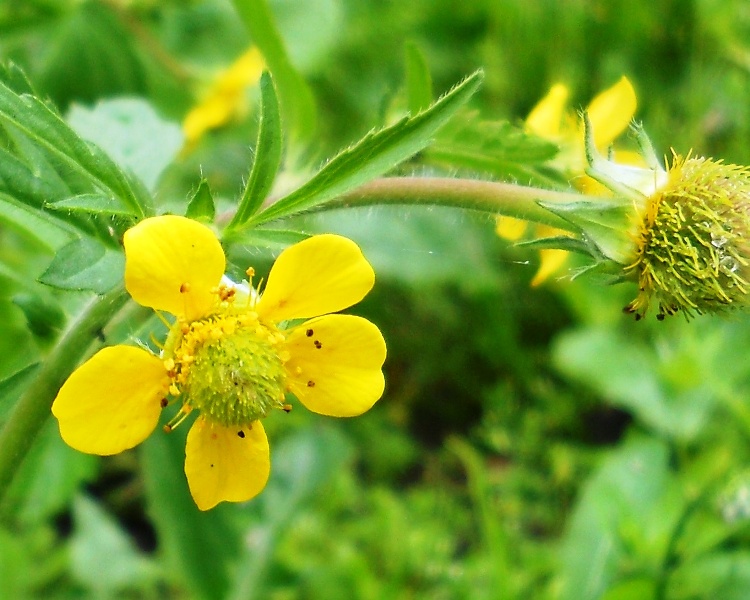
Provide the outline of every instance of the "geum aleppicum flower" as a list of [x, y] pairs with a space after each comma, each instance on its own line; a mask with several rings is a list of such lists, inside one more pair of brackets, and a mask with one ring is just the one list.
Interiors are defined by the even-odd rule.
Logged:
[[275, 409], [288, 410], [287, 391], [313, 412], [337, 417], [356, 416], [368, 410], [381, 396], [385, 387], [382, 368], [387, 350], [379, 329], [365, 318], [335, 313], [360, 301], [374, 285], [374, 272], [354, 242], [334, 234], [317, 235], [287, 248], [275, 261], [261, 295], [252, 288], [252, 269], [247, 270], [251, 282], [236, 284], [224, 276], [225, 257], [218, 239], [208, 227], [182, 216], [161, 216], [143, 220], [124, 234], [126, 287], [133, 299], [141, 305], [176, 316], [158, 356], [143, 347], [120, 345], [102, 349], [71, 374], [52, 405], [62, 438], [72, 447], [86, 453], [112, 455], [138, 445], [158, 426], [162, 410], [176, 402], [182, 405], [164, 429], [170, 431], [196, 410], [198, 414], [187, 435], [185, 470], [191, 494], [200, 510], [208, 510], [223, 501], [246, 501], [265, 487], [271, 469], [268, 442], [261, 420]]
[[[608, 191], [585, 173], [586, 161], [583, 124], [579, 114], [570, 109], [568, 102], [570, 93], [567, 87], [561, 84], [555, 84], [548, 93], [531, 111], [525, 121], [525, 127], [529, 132], [557, 144], [560, 150], [552, 165], [565, 175], [573, 186], [587, 195], [605, 195]], [[602, 150], [608, 148], [626, 130], [636, 111], [637, 103], [634, 90], [628, 78], [622, 77], [617, 83], [597, 95], [585, 109], [594, 127], [596, 147]], [[540, 250], [540, 265], [531, 283], [534, 287], [540, 285], [561, 268], [567, 259], [568, 251], [553, 248]], [[496, 230], [499, 236], [512, 241], [518, 241], [527, 231], [527, 223], [523, 220], [502, 216], [497, 219]], [[533, 231], [534, 238], [552, 238], [566, 233], [549, 226], [535, 224]], [[626, 162], [641, 162], [638, 156], [633, 153], [618, 151], [617, 158]]]
[[623, 266], [624, 278], [636, 281], [639, 289], [637, 297], [624, 309], [640, 320], [652, 305], [657, 305], [659, 320], [680, 310], [688, 317], [694, 314], [710, 313], [750, 305], [750, 169], [709, 158], [672, 154], [671, 164], [662, 167], [646, 135], [640, 127], [634, 127], [647, 167], [636, 167], [604, 158], [598, 153], [591, 135], [587, 135], [588, 172], [633, 208], [624, 233], [629, 239], [629, 252], [617, 259]]

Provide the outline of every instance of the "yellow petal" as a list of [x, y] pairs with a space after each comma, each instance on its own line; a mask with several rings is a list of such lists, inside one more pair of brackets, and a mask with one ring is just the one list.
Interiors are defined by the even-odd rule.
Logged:
[[537, 286], [542, 284], [551, 276], [560, 270], [567, 259], [568, 253], [567, 251], [556, 249], [544, 249], [539, 251], [541, 260], [539, 268], [531, 283], [532, 286]]
[[635, 92], [627, 77], [622, 77], [617, 83], [595, 97], [586, 109], [592, 125], [596, 148], [604, 148], [610, 145], [628, 126], [636, 111], [637, 103]]
[[386, 348], [384, 340], [378, 328], [366, 319], [349, 315], [326, 315], [306, 322], [290, 332], [287, 341], [290, 359], [286, 365], [289, 375], [288, 383], [290, 390], [309, 410], [324, 415], [342, 417], [358, 415], [368, 410], [381, 397], [384, 390], [384, 378], [381, 368], [385, 360]]
[[112, 455], [133, 447], [143, 441], [154, 429], [158, 423], [161, 410], [161, 400], [165, 397], [170, 380], [161, 360], [142, 349], [128, 346], [115, 346], [102, 349], [72, 373], [60, 390], [52, 406], [52, 413], [58, 419], [61, 436], [68, 445], [82, 452], [101, 455]]
[[219, 284], [225, 268], [225, 257], [219, 241], [209, 228], [193, 220], [178, 216], [167, 215], [145, 219], [124, 233], [124, 242], [126, 258], [125, 275], [126, 288], [136, 302], [144, 306], [166, 311], [190, 321], [204, 316], [216, 299], [210, 291]]
[[360, 301], [374, 285], [374, 272], [357, 245], [349, 239], [337, 235], [325, 234], [311, 237], [284, 250], [273, 265], [265, 289], [255, 309], [261, 317], [276, 322], [292, 319], [312, 317], [342, 310]]
[[505, 239], [511, 241], [515, 241], [521, 238], [526, 231], [528, 223], [526, 221], [511, 217], [501, 216], [496, 219], [496, 234]]
[[202, 416], [195, 421], [187, 436], [185, 470], [191, 494], [199, 510], [209, 510], [222, 501], [239, 502], [248, 500], [260, 493], [266, 485], [270, 472], [270, 454], [268, 442], [263, 426], [258, 420], [250, 426], [228, 428], [208, 421]]
[[527, 129], [531, 132], [542, 137], [555, 139], [561, 134], [560, 128], [565, 114], [569, 93], [568, 88], [561, 84], [555, 84], [544, 98], [538, 103], [534, 107], [529, 114], [525, 122]]

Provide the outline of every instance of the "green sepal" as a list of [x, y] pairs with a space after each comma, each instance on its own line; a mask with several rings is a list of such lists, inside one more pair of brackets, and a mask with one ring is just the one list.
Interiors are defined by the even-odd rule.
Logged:
[[306, 183], [248, 221], [248, 224], [256, 225], [283, 218], [312, 209], [354, 189], [382, 175], [427, 146], [436, 132], [467, 102], [480, 86], [483, 78], [482, 71], [477, 71], [455, 87], [426, 110], [412, 117], [404, 117], [393, 125], [378, 131], [369, 133], [353, 146], [345, 150], [332, 159]]
[[577, 253], [596, 258], [601, 258], [598, 252], [583, 240], [567, 236], [553, 236], [526, 241], [519, 242], [514, 245], [520, 248], [536, 250], [542, 250], [557, 249]]
[[249, 177], [235, 214], [227, 229], [229, 230], [240, 226], [257, 213], [271, 189], [281, 161], [282, 151], [282, 142], [281, 119], [279, 109], [279, 104], [273, 80], [268, 72], [264, 72], [261, 77], [261, 107], [259, 129], [255, 150], [255, 156]]
[[69, 290], [89, 290], [101, 294], [110, 290], [122, 280], [124, 271], [124, 254], [119, 251], [90, 238], [79, 238], [63, 246], [56, 254], [48, 268], [40, 278], [40, 282], [57, 288]]
[[634, 248], [634, 242], [631, 234], [633, 215], [633, 209], [631, 204], [621, 203], [608, 200], [598, 199], [594, 201], [585, 200], [569, 203], [559, 204], [540, 201], [539, 205], [578, 227], [582, 233], [584, 241], [594, 244], [602, 256], [621, 264], [628, 264], [632, 259]]
[[185, 215], [188, 218], [205, 222], [213, 222], [216, 213], [215, 202], [207, 180], [205, 178], [200, 181], [198, 186], [189, 200]]

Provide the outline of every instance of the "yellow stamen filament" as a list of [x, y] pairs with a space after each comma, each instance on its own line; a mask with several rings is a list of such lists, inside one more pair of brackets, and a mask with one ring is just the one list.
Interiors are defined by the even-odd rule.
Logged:
[[179, 411], [168, 423], [164, 425], [163, 430], [167, 433], [171, 432], [179, 426], [188, 416], [192, 411], [192, 406], [185, 404], [183, 404]]

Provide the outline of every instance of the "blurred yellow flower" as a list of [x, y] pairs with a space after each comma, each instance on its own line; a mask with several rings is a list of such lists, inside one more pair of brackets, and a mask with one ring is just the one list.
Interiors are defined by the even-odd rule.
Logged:
[[257, 47], [251, 47], [225, 70], [218, 75], [198, 104], [189, 111], [183, 122], [183, 130], [186, 148], [192, 146], [208, 131], [222, 126], [241, 113], [246, 108], [245, 95], [247, 89], [259, 81], [265, 65], [263, 57]]
[[[525, 122], [528, 131], [558, 144], [560, 150], [554, 162], [555, 166], [568, 176], [572, 184], [585, 194], [596, 195], [610, 194], [606, 188], [585, 174], [586, 162], [583, 125], [578, 115], [568, 107], [569, 89], [561, 84], [555, 84], [540, 102], [530, 112]], [[618, 82], [595, 97], [586, 109], [592, 124], [597, 148], [606, 149], [627, 128], [635, 113], [637, 103], [634, 90], [627, 78], [622, 77]], [[567, 258], [567, 251], [555, 249], [540, 250], [540, 267], [532, 281], [533, 286], [541, 284], [561, 268]], [[520, 239], [526, 233], [527, 225], [525, 221], [509, 217], [498, 217], [495, 230], [501, 237], [513, 241]], [[554, 228], [542, 225], [535, 225], [534, 233], [536, 238], [552, 237], [565, 234]], [[621, 162], [642, 162], [636, 153], [617, 153]]]
[[124, 234], [126, 258], [125, 283], [129, 293], [138, 304], [176, 316], [158, 357], [144, 348], [121, 345], [102, 349], [72, 373], [59, 392], [52, 406], [64, 442], [83, 452], [102, 455], [117, 454], [140, 443], [157, 427], [162, 409], [179, 400], [182, 406], [165, 428], [168, 432], [187, 418], [194, 409], [200, 413], [187, 435], [185, 469], [190, 491], [199, 509], [206, 510], [223, 501], [240, 502], [254, 497], [265, 487], [270, 471], [269, 446], [261, 420], [274, 409], [290, 410], [284, 395], [290, 391], [307, 409], [320, 414], [342, 417], [363, 414], [381, 397], [384, 387], [382, 368], [387, 348], [378, 327], [359, 316], [332, 314], [359, 302], [374, 285], [374, 271], [353, 242], [337, 235], [317, 235], [286, 249], [276, 260], [262, 295], [248, 283], [236, 284], [224, 276], [225, 256], [218, 240], [210, 228], [182, 216], [162, 216], [143, 220]]

